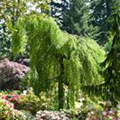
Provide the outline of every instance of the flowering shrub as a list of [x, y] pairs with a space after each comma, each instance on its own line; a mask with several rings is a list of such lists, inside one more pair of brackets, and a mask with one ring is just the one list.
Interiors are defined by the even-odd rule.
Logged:
[[[9, 92], [1, 92], [0, 94], [0, 98], [4, 99], [14, 104], [18, 104], [19, 103], [19, 99], [23, 97], [21, 96], [23, 95], [19, 94], [18, 95], [19, 91], [15, 91], [11, 92], [7, 91]], [[16, 92], [17, 92], [18, 93], [16, 93]]]
[[17, 98], [18, 102], [15, 103], [15, 108], [21, 110], [30, 111], [34, 116], [36, 113], [36, 112], [42, 109], [43, 111], [43, 109], [47, 109], [47, 108], [49, 105], [49, 100], [47, 99], [43, 96], [45, 98], [41, 99], [35, 95], [32, 91], [24, 91], [23, 93], [25, 94], [20, 95], [22, 96]]
[[23, 96], [19, 95], [15, 95], [13, 94], [14, 95], [9, 94], [7, 95], [1, 95], [1, 98], [9, 101], [15, 103], [19, 103], [19, 99]]
[[[10, 115], [13, 113], [13, 115], [15, 110], [15, 113], [21, 114], [18, 116], [20, 117], [20, 115], [25, 116], [24, 117], [24, 119], [27, 120], [35, 120], [35, 117], [28, 111], [23, 110], [19, 111], [17, 110], [19, 109], [16, 109], [20, 102], [19, 102], [21, 98], [22, 100], [23, 96], [22, 94], [17, 94], [21, 92], [19, 91], [17, 91], [17, 93], [14, 91], [10, 93], [8, 92], [1, 92], [0, 95], [0, 99], [4, 100], [5, 101], [4, 104], [8, 106], [6, 107], [10, 107], [12, 111], [11, 112], [8, 110], [11, 114]], [[15, 120], [16, 120], [20, 120], [18, 119], [23, 120], [22, 118], [17, 119], [16, 117]], [[9, 120], [14, 120], [13, 118]], [[2, 110], [1, 110], [4, 115], [5, 113], [4, 114]], [[1, 116], [0, 119], [1, 120]], [[8, 118], [6, 119], [8, 120]]]
[[19, 110], [23, 110], [28, 111], [32, 114], [35, 115], [37, 111], [41, 110], [48, 109], [48, 106], [50, 106], [50, 99], [47, 99], [44, 94], [43, 95], [42, 93], [40, 97], [38, 97], [34, 94], [32, 90], [24, 90], [23, 93], [19, 94], [13, 93], [15, 92], [9, 93], [4, 93], [6, 92], [0, 93], [0, 97], [3, 99], [8, 101], [14, 104], [14, 108]]
[[2, 87], [2, 89], [11, 89], [9, 90], [14, 89], [19, 89], [19, 88], [20, 84], [19, 86], [20, 81], [25, 75], [29, 70], [29, 67], [26, 66], [18, 63], [16, 62], [9, 61], [8, 59], [4, 59], [4, 60], [0, 62], [0, 87]]
[[17, 110], [14, 109], [14, 104], [9, 102], [8, 100], [2, 99], [0, 97], [0, 120], [26, 120], [25, 115], [21, 112]]
[[37, 112], [36, 116], [36, 120], [70, 120], [64, 112], [52, 111], [40, 111], [38, 112]]
[[92, 110], [89, 112], [88, 112], [86, 120], [120, 120], [120, 109], [119, 105], [116, 107], [108, 106], [110, 105], [107, 101], [104, 107], [104, 110], [102, 111], [96, 110]]

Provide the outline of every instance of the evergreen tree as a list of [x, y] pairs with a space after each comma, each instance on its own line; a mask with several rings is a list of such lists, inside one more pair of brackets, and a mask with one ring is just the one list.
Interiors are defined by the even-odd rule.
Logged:
[[120, 68], [120, 1], [118, 0], [116, 0], [114, 4], [112, 6], [112, 13], [110, 17], [109, 16], [109, 21], [111, 25], [110, 32], [110, 33], [113, 37], [112, 42], [112, 46], [109, 53], [107, 54], [106, 58], [102, 64], [101, 64], [103, 68], [103, 71], [105, 79], [104, 83], [100, 85], [92, 86], [84, 86], [82, 87], [83, 91], [85, 91], [91, 95], [92, 94], [94, 94], [100, 96], [105, 100], [110, 100], [114, 106], [115, 104], [116, 106], [117, 101], [120, 100]]
[[56, 18], [56, 20], [59, 26], [62, 26], [63, 16], [63, 12], [67, 9], [68, 9], [69, 4], [69, 0], [51, 0], [51, 16], [55, 18]]
[[120, 89], [119, 91], [120, 85], [120, 78], [119, 80], [120, 76], [120, 1], [118, 0], [116, 0], [113, 6], [112, 13], [111, 17], [110, 18], [111, 21], [110, 22], [112, 26], [111, 29], [111, 33], [113, 36], [112, 47], [109, 53], [108, 54], [106, 59], [104, 63], [105, 65], [105, 79], [106, 77], [105, 82], [105, 87], [104, 91], [106, 91], [105, 94], [106, 94], [106, 98], [111, 100], [114, 103], [116, 103], [117, 100], [120, 99]]
[[2, 22], [1, 20], [0, 25], [0, 59], [4, 58], [5, 57], [11, 57], [10, 54], [11, 51], [10, 46], [11, 37], [10, 32], [5, 26], [5, 22]]
[[53, 17], [57, 18], [61, 29], [64, 30], [66, 30], [68, 33], [73, 34], [85, 36], [93, 36], [93, 34], [96, 30], [95, 29], [97, 28], [92, 28], [94, 27], [90, 24], [89, 20], [90, 16], [89, 6], [89, 2], [86, 0], [61, 0], [58, 2], [52, 2], [52, 8], [53, 12], [51, 12]]
[[108, 43], [108, 38], [110, 27], [111, 29], [111, 24], [109, 23], [108, 18], [110, 17], [112, 8], [111, 7], [115, 0], [90, 0], [90, 9], [92, 13], [91, 16], [90, 20], [91, 24], [95, 27], [97, 27], [97, 29], [96, 38], [95, 38], [99, 44], [104, 45], [107, 41]]
[[[64, 32], [60, 30], [53, 18], [43, 15], [42, 15], [31, 14], [26, 16], [19, 19], [19, 20], [14, 27], [12, 37], [12, 48], [15, 55], [16, 55], [25, 50], [25, 45], [28, 43], [30, 47], [30, 62], [31, 70], [29, 74], [30, 79], [27, 79], [28, 85], [32, 87], [33, 87], [34, 91], [38, 96], [41, 91], [48, 92], [50, 91], [55, 87], [53, 86], [56, 82], [58, 85], [58, 93], [59, 109], [64, 108], [65, 108], [65, 101], [68, 101], [67, 103], [67, 107], [70, 108], [74, 107], [75, 99], [76, 101], [81, 86], [84, 85], [95, 85], [100, 84], [103, 80], [102, 75], [101, 77], [100, 70], [101, 70], [99, 64], [101, 62], [100, 57], [102, 59], [104, 55], [104, 51], [92, 40], [88, 38], [85, 39], [81, 37], [71, 35]], [[65, 98], [65, 95], [65, 87], [67, 87], [67, 94]], [[67, 100], [66, 99], [67, 96]]]
[[87, 4], [86, 0], [70, 0], [69, 3], [70, 1], [69, 6], [70, 7], [63, 12], [63, 16], [62, 29], [66, 30], [67, 32], [72, 34], [81, 35], [86, 36], [84, 35], [89, 35], [90, 31], [89, 30], [89, 25], [88, 21], [89, 17], [89, 6]]

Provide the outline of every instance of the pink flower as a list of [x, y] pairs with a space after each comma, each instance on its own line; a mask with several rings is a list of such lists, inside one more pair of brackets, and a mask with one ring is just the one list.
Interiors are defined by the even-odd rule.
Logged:
[[10, 104], [10, 108], [11, 110], [14, 109], [14, 104]]
[[109, 115], [108, 114], [107, 110], [106, 112], [105, 110], [102, 114], [105, 116]]
[[6, 96], [4, 95], [1, 96], [2, 99], [6, 99]]
[[7, 99], [6, 101], [5, 99], [4, 104], [7, 105], [8, 103]]

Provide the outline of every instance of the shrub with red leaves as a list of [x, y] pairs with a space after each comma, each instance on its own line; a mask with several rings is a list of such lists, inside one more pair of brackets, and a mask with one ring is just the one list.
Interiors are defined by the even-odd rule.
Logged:
[[12, 90], [19, 89], [20, 82], [28, 71], [29, 71], [29, 67], [26, 66], [18, 63], [16, 62], [9, 61], [8, 59], [4, 59], [4, 60], [0, 62], [0, 89], [7, 89]]

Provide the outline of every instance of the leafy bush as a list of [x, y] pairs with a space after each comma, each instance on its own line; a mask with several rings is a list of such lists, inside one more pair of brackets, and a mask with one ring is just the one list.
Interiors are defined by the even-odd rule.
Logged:
[[2, 89], [10, 89], [8, 90], [15, 89], [19, 89], [20, 85], [20, 82], [21, 80], [29, 70], [29, 67], [26, 66], [18, 63], [16, 62], [10, 61], [7, 59], [2, 60], [4, 61], [0, 61], [0, 87], [2, 87]]
[[37, 97], [32, 91], [24, 91], [23, 95], [22, 93], [21, 96], [22, 97], [16, 96], [17, 99], [18, 97], [17, 102], [14, 100], [16, 110], [17, 109], [21, 110], [30, 111], [34, 116], [36, 113], [36, 112], [42, 109], [42, 110], [47, 109], [47, 108], [49, 105], [49, 101], [45, 96], [41, 96], [41, 98]]
[[94, 109], [87, 113], [87, 117], [86, 120], [100, 120], [98, 119], [102, 120], [100, 119], [105, 120], [119, 120], [120, 118], [120, 106], [119, 105], [115, 107], [111, 106], [110, 101], [106, 101], [104, 106], [104, 110], [103, 111], [101, 110], [102, 111], [95, 109]]
[[14, 109], [14, 104], [13, 104], [8, 101], [4, 99], [0, 98], [0, 120], [26, 120], [26, 116], [21, 112], [17, 110]]
[[23, 97], [21, 95], [17, 95], [12, 93], [11, 94], [1, 95], [1, 98], [9, 101], [10, 102], [14, 103], [18, 103], [19, 102], [19, 98]]
[[24, 113], [27, 119], [28, 120], [36, 120], [35, 117], [36, 116], [34, 116], [28, 111], [23, 110], [20, 112]]
[[53, 104], [55, 104], [52, 101], [53, 97], [52, 99], [50, 95], [49, 98], [46, 94], [42, 93], [41, 93], [39, 97], [38, 97], [33, 93], [31, 89], [27, 89], [29, 90], [24, 90], [23, 93], [16, 92], [18, 93], [12, 92], [3, 92], [0, 94], [1, 98], [10, 102], [14, 104], [15, 109], [21, 110], [28, 111], [34, 115], [35, 115], [37, 111], [41, 110], [50, 109], [55, 109]]

